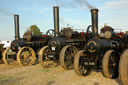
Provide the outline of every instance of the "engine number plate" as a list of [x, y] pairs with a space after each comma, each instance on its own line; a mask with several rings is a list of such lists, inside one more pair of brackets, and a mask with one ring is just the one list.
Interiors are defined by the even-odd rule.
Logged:
[[48, 57], [53, 58], [55, 56], [51, 55], [48, 55]]

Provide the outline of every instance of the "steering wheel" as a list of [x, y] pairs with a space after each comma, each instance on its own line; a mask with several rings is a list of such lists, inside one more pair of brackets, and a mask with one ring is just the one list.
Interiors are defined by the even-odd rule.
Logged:
[[92, 31], [93, 30], [92, 25], [89, 25], [87, 28], [87, 32], [86, 30], [88, 39], [90, 39], [93, 35], [93, 33], [91, 32], [89, 32], [90, 27]]
[[47, 31], [46, 34], [47, 37], [54, 37], [54, 31], [55, 30], [51, 29]]

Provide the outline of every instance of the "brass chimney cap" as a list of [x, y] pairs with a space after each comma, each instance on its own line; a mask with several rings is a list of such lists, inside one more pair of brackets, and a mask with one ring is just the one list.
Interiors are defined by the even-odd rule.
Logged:
[[98, 12], [100, 10], [96, 8], [92, 9], [89, 11], [94, 12]]

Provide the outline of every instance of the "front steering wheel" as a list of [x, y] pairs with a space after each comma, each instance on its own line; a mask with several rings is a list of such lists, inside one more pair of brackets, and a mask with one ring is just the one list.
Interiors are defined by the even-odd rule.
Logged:
[[47, 31], [46, 34], [47, 37], [53, 37], [54, 35], [54, 31], [55, 30], [51, 29]]

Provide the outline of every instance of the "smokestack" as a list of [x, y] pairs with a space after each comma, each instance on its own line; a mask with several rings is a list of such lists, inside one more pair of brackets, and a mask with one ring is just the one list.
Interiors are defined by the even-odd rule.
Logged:
[[92, 24], [93, 30], [91, 31], [95, 34], [98, 34], [98, 9], [91, 9]]
[[20, 39], [19, 30], [19, 15], [15, 14], [17, 15], [14, 15], [14, 19], [15, 27], [15, 40], [19, 40]]
[[55, 36], [58, 37], [59, 35], [59, 8], [60, 7], [56, 6], [54, 7], [53, 8], [54, 20], [54, 26]]

